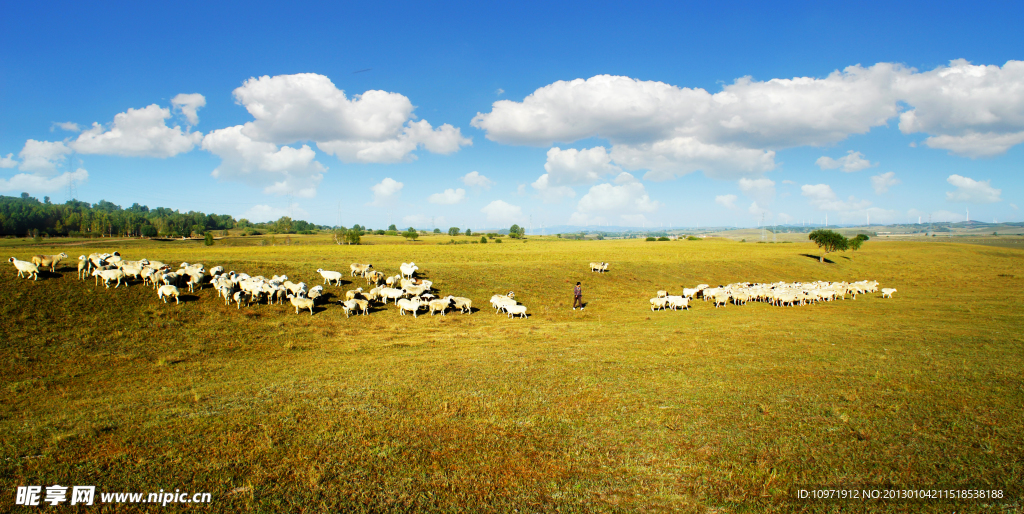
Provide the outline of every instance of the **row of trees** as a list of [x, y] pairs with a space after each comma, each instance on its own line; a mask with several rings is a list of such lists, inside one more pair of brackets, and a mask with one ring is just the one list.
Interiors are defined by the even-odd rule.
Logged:
[[166, 237], [201, 236], [209, 232], [239, 228], [278, 233], [310, 232], [319, 228], [324, 228], [302, 220], [294, 220], [286, 216], [272, 222], [253, 223], [245, 219], [236, 220], [230, 215], [208, 214], [196, 211], [182, 212], [163, 207], [151, 208], [135, 203], [126, 209], [103, 199], [96, 204], [74, 200], [61, 204], [51, 203], [50, 198], [44, 197], [43, 202], [23, 192], [20, 197], [0, 196], [0, 235], [98, 236], [139, 237]]

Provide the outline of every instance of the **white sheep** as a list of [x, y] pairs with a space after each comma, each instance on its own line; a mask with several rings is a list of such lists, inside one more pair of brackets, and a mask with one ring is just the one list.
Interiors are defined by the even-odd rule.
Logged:
[[508, 313], [508, 317], [513, 318], [516, 314], [520, 314], [521, 318], [526, 318], [526, 313], [527, 307], [524, 305], [510, 305], [505, 307], [506, 312]]
[[415, 273], [419, 268], [412, 262], [408, 263], [403, 263], [400, 265], [400, 269], [402, 277], [412, 278]]
[[666, 298], [668, 306], [673, 310], [677, 310], [678, 308], [682, 308], [688, 311], [688, 306], [689, 298], [684, 296], [668, 296]]
[[443, 317], [445, 314], [445, 310], [451, 306], [453, 296], [449, 296], [441, 299], [431, 300], [428, 302], [429, 310], [432, 317], [435, 312], [440, 311]]
[[651, 309], [652, 311], [657, 310], [664, 310], [668, 303], [668, 299], [665, 297], [650, 298]]
[[403, 289], [391, 288], [382, 288], [379, 292], [381, 297], [384, 301], [385, 306], [388, 299], [392, 299], [396, 301], [404, 295]]
[[366, 280], [368, 285], [376, 285], [383, 281], [385, 277], [384, 273], [379, 271], [368, 271], [365, 275]]
[[84, 255], [80, 255], [78, 265], [78, 275], [79, 279], [84, 280], [86, 277], [90, 263], [89, 259]]
[[318, 285], [309, 290], [306, 296], [311, 299], [316, 300], [322, 296], [323, 296], [323, 292], [324, 288], [320, 285]]
[[399, 309], [400, 315], [404, 315], [406, 311], [411, 311], [414, 315], [414, 317], [418, 317], [417, 312], [421, 306], [421, 301], [417, 298], [408, 299], [402, 298], [398, 300], [397, 299], [396, 303]]
[[340, 286], [340, 284], [343, 274], [339, 272], [333, 271], [329, 271], [321, 269], [316, 270], [324, 279], [324, 284], [328, 284], [333, 281], [336, 283], [334, 285]]
[[10, 257], [9, 261], [14, 265], [18, 272], [18, 277], [23, 277], [23, 273], [27, 273], [29, 277], [33, 278], [33, 280], [37, 280], [39, 271], [38, 266], [28, 261], [23, 261], [19, 260], [14, 257]]
[[167, 297], [174, 296], [177, 305], [179, 302], [179, 298], [180, 292], [178, 288], [174, 286], [170, 285], [163, 285], [158, 290], [158, 298], [163, 300], [167, 304]]
[[49, 267], [51, 272], [55, 272], [55, 268], [60, 262], [62, 260], [68, 258], [67, 254], [63, 252], [57, 255], [36, 255], [31, 258], [31, 262], [39, 267]]
[[504, 310], [508, 306], [515, 305], [518, 303], [513, 299], [509, 298], [506, 296], [499, 295], [495, 295], [491, 298], [490, 302], [495, 309], [495, 315], [499, 312]]
[[663, 298], [668, 296], [668, 292], [665, 290], [658, 290], [656, 296], [659, 298]]
[[345, 297], [345, 301], [352, 300], [362, 296], [363, 289], [361, 287], [354, 290], [347, 291]]
[[471, 299], [463, 297], [452, 297], [452, 301], [453, 309], [461, 309], [463, 313], [472, 314], [472, 303]]
[[[94, 273], [98, 278], [103, 280], [106, 288], [109, 288], [109, 282], [116, 280], [117, 284], [114, 288], [118, 288], [125, 276], [122, 270], [114, 268], [115, 269], [97, 269]], [[128, 287], [127, 281], [125, 281], [126, 287]]]
[[429, 287], [422, 286], [409, 286], [402, 289], [404, 291], [404, 295], [411, 296], [418, 296], [422, 295], [427, 292], [429, 289]]
[[892, 298], [892, 294], [898, 291], [894, 288], [884, 288], [882, 289], [881, 290], [883, 299], [884, 298]]
[[364, 276], [367, 271], [373, 268], [372, 264], [368, 264], [352, 263], [350, 266], [351, 276]]
[[351, 311], [356, 310], [358, 306], [355, 300], [349, 300], [340, 302], [347, 319], [350, 315]]
[[287, 295], [292, 305], [295, 306], [295, 311], [298, 315], [301, 308], [303, 310], [308, 309], [313, 316], [313, 308], [315, 303], [312, 299], [299, 297], [294, 295]]

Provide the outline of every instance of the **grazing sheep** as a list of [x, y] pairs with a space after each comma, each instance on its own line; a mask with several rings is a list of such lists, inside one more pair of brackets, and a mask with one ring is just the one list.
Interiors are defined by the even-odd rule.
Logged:
[[406, 311], [411, 311], [414, 315], [414, 317], [418, 317], [417, 312], [421, 306], [421, 301], [417, 298], [408, 299], [402, 298], [398, 300], [397, 299], [396, 303], [399, 309], [400, 315], [404, 315]]
[[365, 274], [365, 276], [368, 285], [376, 285], [385, 279], [384, 273], [379, 271], [370, 271]]
[[368, 264], [352, 263], [350, 266], [351, 276], [364, 276], [367, 271], [373, 268], [372, 264]]
[[332, 281], [336, 282], [332, 285], [340, 286], [340, 284], [343, 274], [339, 272], [333, 271], [329, 271], [321, 269], [316, 270], [324, 279], [324, 284], [328, 284]]
[[[97, 269], [94, 273], [98, 278], [103, 280], [106, 288], [109, 288], [109, 282], [116, 280], [117, 284], [114, 288], [118, 288], [125, 276], [123, 271], [115, 268], [116, 269]], [[125, 281], [126, 287], [128, 287], [127, 281]]]
[[167, 297], [174, 296], [177, 305], [179, 302], [179, 298], [180, 292], [178, 288], [174, 286], [170, 285], [163, 285], [158, 290], [158, 298], [162, 299], [167, 304]]
[[[289, 293], [301, 296], [306, 294], [306, 286], [303, 281], [297, 284], [287, 281], [286, 281], [281, 285], [290, 292]], [[321, 287], [322, 290], [322, 286], [317, 286]]]
[[359, 307], [355, 300], [348, 300], [340, 302], [345, 313], [347, 319], [350, 315], [351, 311], [355, 310]]
[[355, 302], [359, 310], [361, 311], [362, 315], [369, 315], [369, 301], [361, 299], [354, 299], [353, 301]]
[[688, 306], [689, 298], [684, 296], [666, 296], [667, 303], [669, 308], [674, 311], [680, 308], [688, 310]]
[[472, 302], [469, 298], [461, 297], [452, 297], [452, 309], [460, 309], [464, 313], [472, 314]]
[[411, 278], [413, 277], [418, 268], [413, 261], [409, 263], [402, 263], [400, 266], [401, 276]]
[[361, 287], [354, 290], [347, 291], [345, 297], [345, 301], [357, 299], [357, 297], [362, 297], [362, 293], [363, 291]]
[[85, 255], [80, 255], [78, 265], [78, 276], [80, 280], [85, 280], [87, 272], [90, 265], [90, 261], [88, 259]]
[[39, 271], [38, 266], [28, 261], [22, 261], [18, 260], [14, 257], [12, 257], [8, 260], [14, 265], [18, 272], [18, 277], [23, 277], [23, 273], [27, 273], [29, 277], [33, 278], [33, 280], [37, 280]]
[[298, 315], [301, 308], [302, 310], [309, 309], [311, 315], [313, 315], [313, 308], [315, 303], [312, 299], [299, 297], [294, 295], [287, 295], [292, 305], [295, 306], [295, 311]]
[[429, 289], [429, 287], [422, 286], [410, 286], [402, 288], [404, 295], [411, 296], [420, 296], [427, 292]]
[[59, 264], [61, 260], [68, 258], [67, 254], [63, 252], [57, 255], [36, 255], [31, 258], [31, 262], [39, 267], [49, 267], [51, 272], [55, 272], [55, 267]]
[[379, 292], [381, 297], [384, 301], [385, 306], [388, 299], [392, 299], [396, 301], [404, 295], [404, 291], [402, 289], [392, 288], [382, 288]]
[[505, 308], [509, 318], [515, 317], [516, 314], [519, 314], [521, 318], [526, 318], [526, 313], [527, 307], [524, 305], [510, 305]]
[[185, 273], [189, 278], [187, 284], [190, 292], [194, 292], [194, 288], [198, 285], [201, 289], [203, 279], [205, 278], [205, 273], [202, 271], [192, 269]]
[[661, 290], [657, 291], [657, 297], [659, 298], [663, 298], [668, 296], [668, 292], [664, 290]]
[[428, 303], [430, 314], [432, 317], [436, 311], [440, 311], [443, 317], [445, 314], [445, 310], [451, 306], [453, 296], [449, 296], [441, 299], [431, 300]]
[[608, 269], [608, 263], [606, 262], [597, 263], [591, 262], [590, 267], [592, 272], [606, 272]]
[[309, 290], [306, 296], [311, 299], [315, 301], [316, 300], [323, 295], [323, 286], [318, 285]]
[[892, 294], [898, 291], [894, 288], [884, 288], [882, 289], [881, 290], [883, 299], [884, 298], [892, 298]]
[[495, 309], [495, 314], [506, 309], [507, 306], [517, 305], [517, 302], [513, 299], [506, 297], [508, 296], [497, 295], [493, 295], [490, 301], [492, 305]]
[[650, 298], [651, 309], [652, 311], [659, 310], [664, 310], [668, 303], [668, 299], [665, 297]]

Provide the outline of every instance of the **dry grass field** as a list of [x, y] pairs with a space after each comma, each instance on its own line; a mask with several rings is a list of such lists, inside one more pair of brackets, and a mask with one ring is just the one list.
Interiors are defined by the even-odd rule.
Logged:
[[[388, 237], [366, 237], [364, 246], [337, 246], [325, 236], [277, 236], [272, 247], [261, 238], [227, 238], [208, 248], [200, 242], [95, 241], [63, 245], [2, 241], [4, 258], [65, 251], [71, 258], [36, 282], [17, 278], [14, 267], [4, 261], [0, 280], [0, 488], [11, 502], [17, 485], [95, 485], [98, 492], [211, 492], [211, 504], [178, 507], [193, 512], [715, 512], [1005, 511], [1020, 507], [1024, 461], [1024, 249], [960, 244], [868, 241], [859, 252], [828, 255], [833, 264], [819, 264], [811, 243], [754, 244], [720, 240], [653, 242], [639, 240], [571, 241], [543, 238], [485, 244], [439, 245], [450, 237], [426, 237], [415, 244]], [[401, 317], [392, 304], [347, 320], [336, 299], [365, 281], [350, 277], [342, 287], [325, 286], [331, 301], [298, 316], [290, 305], [225, 306], [210, 287], [164, 305], [149, 286], [108, 289], [75, 279], [78, 254], [116, 250], [129, 259], [199, 262], [251, 274], [285, 274], [313, 285], [322, 283], [316, 268], [346, 271], [351, 262], [368, 262], [393, 276], [401, 262], [414, 261], [441, 293], [470, 297], [479, 310], [470, 315]], [[716, 309], [700, 300], [687, 312], [650, 312], [648, 299], [658, 290], [745, 281], [874, 280], [899, 291], [889, 300], [877, 293], [811, 306], [779, 308], [757, 303]], [[969, 486], [1004, 489], [1015, 497], [1003, 502], [815, 502], [794, 500], [793, 488], [817, 484], [893, 487]], [[495, 315], [487, 300], [510, 289], [529, 310], [525, 320]], [[82, 511], [163, 511], [167, 507], [107, 505]], [[570, 310], [574, 282], [583, 281], [586, 311]], [[611, 262], [608, 274], [590, 273], [590, 261]]]

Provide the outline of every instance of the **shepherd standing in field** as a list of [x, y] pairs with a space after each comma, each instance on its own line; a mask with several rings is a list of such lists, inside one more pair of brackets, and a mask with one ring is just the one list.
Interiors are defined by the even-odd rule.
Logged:
[[576, 310], [577, 305], [579, 306], [580, 310], [584, 310], [582, 299], [582, 290], [581, 283], [578, 281], [573, 291], [574, 295], [574, 299], [573, 310]]

